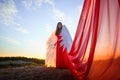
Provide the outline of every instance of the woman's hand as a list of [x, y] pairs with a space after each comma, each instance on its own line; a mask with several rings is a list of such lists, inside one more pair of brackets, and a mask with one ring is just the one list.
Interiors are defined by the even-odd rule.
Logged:
[[56, 46], [56, 43], [54, 43], [54, 46]]

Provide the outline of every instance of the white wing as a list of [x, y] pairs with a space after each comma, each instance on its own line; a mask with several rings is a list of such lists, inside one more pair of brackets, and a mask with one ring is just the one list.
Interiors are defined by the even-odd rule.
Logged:
[[[47, 41], [47, 46], [46, 44], [47, 48], [46, 53], [45, 65], [48, 67], [56, 67], [56, 46], [54, 45], [57, 41], [57, 37], [55, 36], [55, 32], [53, 32], [50, 36]], [[68, 54], [71, 48], [72, 43], [72, 39], [68, 30], [64, 24], [62, 28], [60, 35], [61, 33], [62, 39], [61, 37], [62, 41], [60, 44], [62, 44], [60, 45], [64, 47], [64, 50], [66, 48], [68, 52]]]
[[55, 67], [56, 65], [56, 46], [54, 45], [57, 41], [57, 37], [55, 36], [55, 32], [53, 32], [50, 36], [47, 41], [46, 47], [47, 47], [46, 51], [46, 55], [45, 64], [47, 67]]
[[62, 28], [60, 35], [61, 33], [62, 38], [60, 39], [62, 39], [61, 46], [65, 47], [64, 48], [64, 49], [67, 48], [68, 54], [70, 50], [72, 45], [72, 39], [68, 30], [66, 26], [64, 24]]

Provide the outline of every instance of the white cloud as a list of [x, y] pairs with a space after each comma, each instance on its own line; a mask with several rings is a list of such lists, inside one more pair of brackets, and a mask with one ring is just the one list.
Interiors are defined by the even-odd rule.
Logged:
[[23, 27], [21, 27], [21, 25], [17, 23], [15, 23], [16, 27], [13, 27], [14, 29], [20, 32], [25, 34], [29, 34], [30, 32], [26, 29]]
[[22, 2], [25, 8], [29, 10], [32, 9], [38, 9], [45, 3], [50, 5], [52, 9], [53, 14], [55, 15], [55, 19], [59, 20], [63, 20], [65, 17], [65, 13], [60, 10], [56, 8], [55, 3], [54, 4], [53, 0], [22, 0]]
[[[20, 26], [22, 25], [20, 24], [16, 21], [18, 19], [18, 15], [17, 15], [19, 11], [16, 6], [15, 2], [12, 0], [6, 0], [8, 1], [3, 0], [3, 2], [0, 2], [0, 23], [4, 25], [8, 26], [16, 30], [25, 34], [28, 34], [30, 32], [28, 30]], [[15, 26], [13, 27], [10, 26]]]
[[45, 0], [45, 3], [49, 4], [52, 8], [52, 12], [54, 13], [56, 19], [59, 20], [64, 20], [66, 15], [64, 15], [66, 14], [57, 8], [56, 7], [54, 2], [52, 1], [54, 0]]
[[32, 5], [32, 0], [23, 0], [22, 2], [24, 6], [26, 9], [30, 9], [30, 8]]
[[7, 25], [10, 25], [15, 23], [15, 19], [17, 16], [18, 11], [15, 4], [13, 0], [7, 0], [9, 1], [0, 2], [0, 23]]
[[5, 41], [11, 44], [15, 45], [19, 45], [22, 44], [18, 41], [14, 39], [13, 38], [0, 36], [0, 39]]
[[45, 3], [47, 3], [53, 6], [55, 6], [54, 2], [52, 1], [54, 0], [45, 0]]
[[36, 0], [34, 4], [35, 4], [37, 8], [40, 8], [42, 5], [44, 1], [45, 0]]
[[65, 18], [65, 13], [54, 7], [53, 8], [53, 12], [57, 20], [64, 20]]
[[27, 29], [20, 27], [18, 27], [15, 29], [25, 34], [29, 34], [30, 33]]
[[21, 1], [24, 7], [28, 10], [33, 9], [33, 10], [38, 9], [41, 7], [44, 1], [45, 0], [23, 0]]

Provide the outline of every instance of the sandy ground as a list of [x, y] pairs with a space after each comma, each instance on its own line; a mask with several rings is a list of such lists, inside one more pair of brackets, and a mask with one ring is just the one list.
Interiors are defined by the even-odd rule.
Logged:
[[71, 74], [68, 70], [64, 69], [57, 69], [51, 68], [47, 68], [43, 66], [25, 66], [27, 67], [22, 67], [10, 68], [6, 69], [8, 68], [2, 69], [0, 69], [0, 80], [74, 80]]

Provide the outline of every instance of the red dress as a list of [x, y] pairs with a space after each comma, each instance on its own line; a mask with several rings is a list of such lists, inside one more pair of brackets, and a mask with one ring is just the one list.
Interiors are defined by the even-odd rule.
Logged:
[[62, 47], [60, 43], [62, 42], [61, 37], [61, 35], [59, 34], [55, 35], [57, 36], [57, 40], [56, 49], [56, 68], [67, 68], [66, 57], [65, 59], [66, 55], [66, 48], [65, 50], [62, 44]]

